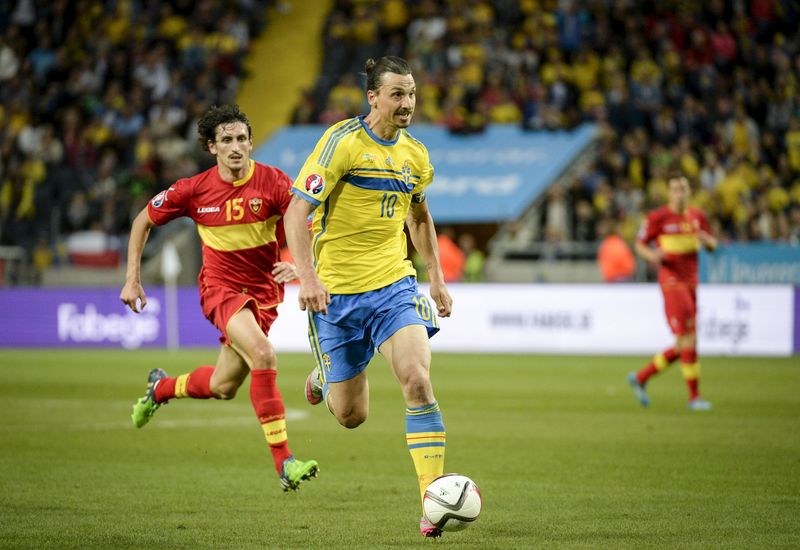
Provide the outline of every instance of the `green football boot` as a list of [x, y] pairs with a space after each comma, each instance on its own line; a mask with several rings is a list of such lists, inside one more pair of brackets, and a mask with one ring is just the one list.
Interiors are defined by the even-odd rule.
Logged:
[[155, 412], [161, 405], [155, 401], [154, 393], [156, 386], [160, 380], [168, 376], [164, 370], [157, 368], [151, 370], [148, 375], [147, 384], [145, 395], [137, 400], [133, 407], [131, 417], [133, 423], [136, 428], [141, 428], [148, 422]]
[[316, 460], [302, 461], [298, 460], [291, 456], [283, 461], [280, 477], [280, 482], [283, 489], [286, 493], [290, 490], [296, 491], [299, 487], [300, 483], [313, 477], [316, 477], [318, 470], [318, 464]]

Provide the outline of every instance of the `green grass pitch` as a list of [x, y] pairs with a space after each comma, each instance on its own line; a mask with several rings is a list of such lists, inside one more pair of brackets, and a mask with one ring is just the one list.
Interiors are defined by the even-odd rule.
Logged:
[[158, 365], [175, 375], [214, 361], [217, 351], [0, 351], [0, 548], [233, 548], [411, 548], [434, 544], [442, 548], [800, 548], [800, 365], [797, 358], [703, 358], [703, 390], [715, 409], [703, 414], [686, 410], [685, 390], [677, 367], [650, 383], [652, 405], [647, 411], [637, 405], [624, 377], [647, 360], [641, 357], [556, 357], [513, 355], [434, 355], [432, 375], [448, 433], [446, 470], [466, 474], [476, 480], [485, 501], [482, 515], [474, 525], [460, 533], [448, 533], [437, 543], [420, 538], [417, 525], [420, 512], [412, 463], [405, 445], [404, 405], [397, 385], [380, 357], [370, 366], [371, 416], [356, 431], [341, 428], [323, 406], [312, 408], [305, 403], [302, 388], [309, 366], [310, 355], [280, 354], [280, 385], [289, 414], [289, 442], [296, 456], [320, 460], [321, 474], [292, 495], [282, 493], [248, 397], [247, 383], [232, 402], [180, 400], [161, 408], [148, 426], [138, 431], [129, 424], [130, 405], [142, 392], [148, 369]]

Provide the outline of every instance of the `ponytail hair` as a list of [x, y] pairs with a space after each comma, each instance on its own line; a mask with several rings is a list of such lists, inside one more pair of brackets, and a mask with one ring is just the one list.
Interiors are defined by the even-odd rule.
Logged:
[[380, 58], [376, 61], [371, 58], [367, 60], [365, 64], [366, 84], [367, 91], [376, 91], [380, 87], [383, 74], [387, 72], [402, 75], [410, 75], [412, 72], [408, 63], [405, 59], [394, 56], [385, 56]]

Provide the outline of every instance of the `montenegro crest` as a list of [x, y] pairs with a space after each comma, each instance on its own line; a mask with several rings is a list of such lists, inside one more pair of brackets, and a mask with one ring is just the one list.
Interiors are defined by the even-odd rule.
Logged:
[[252, 212], [255, 214], [259, 212], [262, 206], [263, 202], [261, 198], [251, 198], [249, 201], [249, 205]]

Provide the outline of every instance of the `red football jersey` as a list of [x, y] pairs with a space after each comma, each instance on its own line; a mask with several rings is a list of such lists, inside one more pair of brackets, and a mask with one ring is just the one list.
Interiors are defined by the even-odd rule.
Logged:
[[646, 218], [637, 236], [637, 240], [647, 245], [654, 241], [663, 250], [664, 255], [659, 272], [659, 283], [666, 286], [678, 284], [697, 285], [698, 277], [698, 252], [701, 246], [698, 234], [701, 230], [709, 232], [709, 226], [706, 218], [702, 211], [688, 206], [684, 214], [677, 213], [667, 206], [663, 206], [650, 212]]
[[217, 166], [192, 177], [180, 180], [154, 197], [148, 205], [148, 213], [154, 224], [161, 225], [181, 216], [189, 217], [195, 221], [202, 243], [203, 265], [200, 272], [201, 292], [205, 286], [222, 285], [233, 287], [237, 291], [251, 294], [259, 300], [261, 306], [276, 304], [283, 300], [283, 284], [277, 283], [271, 274], [274, 263], [279, 260], [280, 245], [284, 239], [282, 218], [290, 202], [292, 181], [282, 170], [252, 161], [248, 175], [234, 183], [221, 180]]

